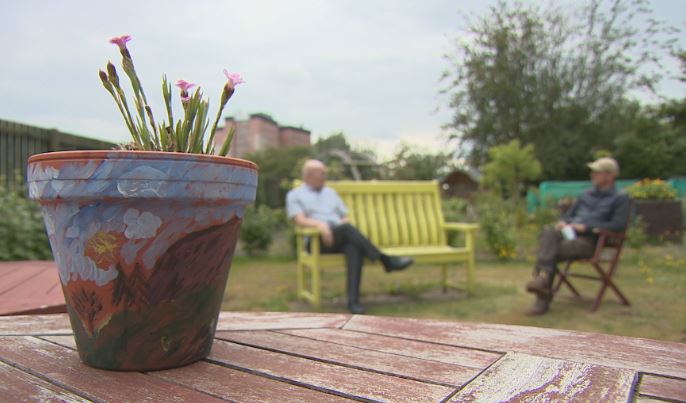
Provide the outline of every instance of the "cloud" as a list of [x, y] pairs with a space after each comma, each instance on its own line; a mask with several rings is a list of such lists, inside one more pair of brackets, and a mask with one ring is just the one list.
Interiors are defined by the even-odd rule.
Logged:
[[3, 3], [4, 22], [0, 27], [0, 51], [4, 62], [0, 64], [1, 118], [107, 140], [128, 141], [128, 133], [110, 96], [101, 87], [96, 71], [109, 60], [119, 63], [119, 56], [114, 46], [107, 43], [109, 37], [128, 33], [134, 36], [130, 47], [150, 101], [158, 116], [162, 116], [160, 85], [163, 72], [172, 82], [182, 78], [200, 84], [215, 110], [224, 80], [222, 68], [242, 73], [247, 82], [238, 88], [224, 115], [245, 116], [251, 113], [267, 112], [284, 125], [301, 125], [312, 131], [315, 137], [341, 131], [352, 139], [373, 139], [389, 144], [410, 137], [415, 143], [428, 141], [450, 117], [445, 113], [432, 113], [447, 100], [438, 98], [440, 74], [448, 65], [442, 56], [458, 33], [459, 12], [484, 12], [493, 1], [456, 2], [449, 0], [410, 1], [355, 0], [231, 1], [209, 0], [190, 3], [181, 0], [151, 1], [121, 0], [111, 7], [87, 0], [54, 3], [35, 0]]

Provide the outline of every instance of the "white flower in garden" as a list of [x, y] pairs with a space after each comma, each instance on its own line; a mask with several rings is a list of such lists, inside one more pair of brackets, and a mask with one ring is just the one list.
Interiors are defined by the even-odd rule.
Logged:
[[123, 219], [126, 226], [125, 235], [127, 239], [142, 239], [154, 237], [158, 229], [161, 226], [162, 220], [158, 217], [149, 212], [140, 213], [137, 209], [131, 208], [125, 212]]

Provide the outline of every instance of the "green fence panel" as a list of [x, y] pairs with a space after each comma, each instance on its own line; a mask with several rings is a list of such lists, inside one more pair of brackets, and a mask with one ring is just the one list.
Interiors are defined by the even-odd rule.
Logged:
[[[527, 192], [527, 212], [532, 213], [539, 208], [544, 206], [547, 202], [556, 204], [560, 199], [569, 197], [574, 198], [578, 197], [581, 193], [592, 186], [591, 181], [544, 181], [539, 185], [538, 190], [531, 190]], [[672, 178], [666, 180], [677, 189], [678, 197], [681, 199], [686, 198], [686, 178], [682, 177]], [[616, 182], [618, 188], [623, 189], [639, 181], [639, 179], [623, 179]]]

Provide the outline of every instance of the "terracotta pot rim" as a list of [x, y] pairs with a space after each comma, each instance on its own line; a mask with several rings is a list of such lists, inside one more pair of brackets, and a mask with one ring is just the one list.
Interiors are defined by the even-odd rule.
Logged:
[[45, 161], [66, 160], [93, 159], [138, 159], [161, 160], [192, 160], [245, 167], [257, 171], [258, 167], [256, 163], [248, 160], [232, 157], [227, 157], [215, 155], [157, 151], [106, 150], [78, 150], [74, 151], [59, 151], [35, 154], [28, 158], [28, 164]]

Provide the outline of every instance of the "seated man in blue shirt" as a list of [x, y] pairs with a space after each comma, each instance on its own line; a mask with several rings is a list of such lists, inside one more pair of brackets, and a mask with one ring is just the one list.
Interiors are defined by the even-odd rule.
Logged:
[[298, 226], [317, 228], [320, 232], [322, 247], [322, 253], [344, 253], [346, 258], [347, 274], [347, 290], [348, 308], [352, 314], [360, 314], [364, 312], [359, 300], [359, 290], [362, 266], [364, 257], [373, 260], [380, 260], [385, 268], [386, 272], [401, 270], [412, 264], [414, 260], [404, 257], [392, 257], [384, 254], [353, 226], [349, 223], [348, 210], [334, 189], [325, 186], [326, 176], [326, 166], [319, 160], [307, 160], [303, 167], [303, 184], [299, 187], [288, 192], [286, 199], [287, 216]]
[[597, 230], [603, 229], [615, 232], [624, 232], [629, 218], [630, 200], [627, 194], [615, 188], [615, 180], [619, 173], [619, 166], [613, 158], [601, 158], [587, 165], [591, 171], [591, 179], [593, 187], [582, 194], [554, 227], [545, 228], [541, 235], [534, 274], [534, 279], [527, 284], [526, 290], [537, 295], [534, 306], [526, 313], [530, 315], [541, 315], [547, 312], [552, 298], [552, 285], [558, 262], [593, 257], [597, 239]]

